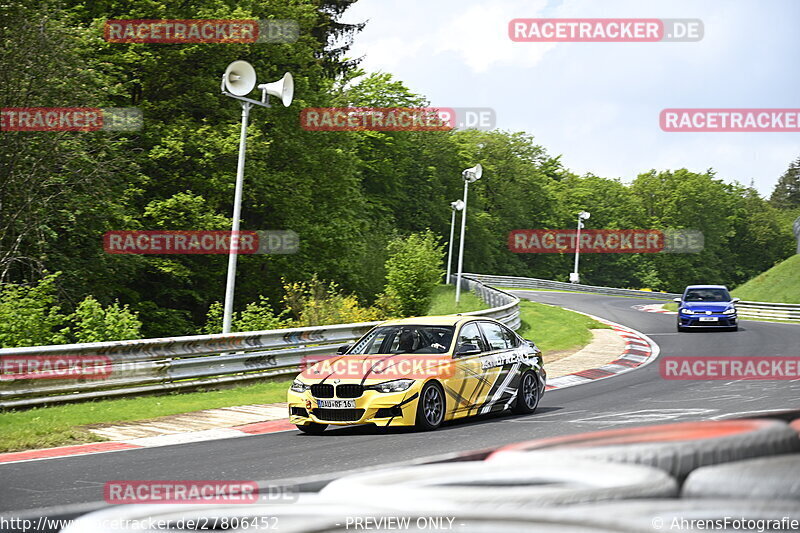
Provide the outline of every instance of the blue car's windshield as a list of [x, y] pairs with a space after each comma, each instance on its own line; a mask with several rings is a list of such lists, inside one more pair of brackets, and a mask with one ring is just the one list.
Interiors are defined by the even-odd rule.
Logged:
[[424, 354], [445, 353], [449, 350], [454, 331], [454, 326], [395, 325], [378, 327], [372, 330], [355, 345], [348, 354], [395, 354], [410, 353]]
[[731, 301], [730, 295], [726, 289], [720, 288], [704, 288], [702, 289], [691, 289], [687, 291], [684, 297], [684, 301], [691, 302], [726, 302]]

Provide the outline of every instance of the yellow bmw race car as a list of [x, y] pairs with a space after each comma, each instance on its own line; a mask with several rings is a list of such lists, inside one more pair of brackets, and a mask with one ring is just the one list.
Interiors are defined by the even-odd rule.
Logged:
[[301, 372], [288, 391], [289, 420], [305, 433], [318, 434], [331, 425], [375, 424], [379, 426], [413, 426], [425, 430], [437, 429], [444, 421], [510, 409], [516, 413], [533, 413], [545, 389], [546, 376], [540, 351], [533, 342], [527, 341], [499, 322], [487, 318], [452, 315], [394, 320], [385, 322], [373, 328], [354, 344], [342, 346], [337, 356], [306, 361]]

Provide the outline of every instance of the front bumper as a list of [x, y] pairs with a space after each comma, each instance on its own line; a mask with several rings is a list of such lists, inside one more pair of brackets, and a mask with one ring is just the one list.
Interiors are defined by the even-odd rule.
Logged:
[[292, 424], [299, 425], [307, 425], [313, 423], [346, 426], [350, 425], [373, 424], [381, 426], [413, 426], [415, 422], [419, 387], [413, 384], [408, 390], [394, 393], [383, 393], [366, 389], [359, 398], [340, 398], [354, 401], [356, 408], [319, 408], [318, 400], [341, 399], [337, 397], [331, 398], [315, 398], [310, 391], [298, 393], [289, 389], [288, 398], [289, 419]]
[[690, 314], [679, 313], [678, 318], [678, 325], [682, 327], [713, 328], [728, 328], [737, 326], [737, 314], [730, 314], [714, 313], [710, 315], [706, 314]]

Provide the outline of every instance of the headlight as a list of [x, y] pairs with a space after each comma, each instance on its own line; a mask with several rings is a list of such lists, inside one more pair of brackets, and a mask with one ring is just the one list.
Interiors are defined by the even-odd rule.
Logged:
[[291, 390], [298, 393], [302, 393], [310, 389], [310, 385], [308, 385], [298, 380], [294, 380], [291, 386]]
[[399, 392], [407, 390], [414, 382], [416, 380], [410, 379], [399, 379], [364, 387], [368, 390], [376, 390], [383, 393]]
[[728, 314], [728, 315], [737, 313], [735, 308], [730, 308], [723, 311], [723, 314]]
[[682, 313], [689, 314], [694, 314], [694, 311], [690, 309], [686, 308], [684, 308], [680, 310]]

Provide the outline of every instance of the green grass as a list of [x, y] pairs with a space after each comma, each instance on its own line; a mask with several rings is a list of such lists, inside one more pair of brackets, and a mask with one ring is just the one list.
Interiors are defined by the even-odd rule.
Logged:
[[732, 295], [748, 301], [754, 301], [788, 303], [800, 303], [800, 255], [794, 255], [733, 290]]
[[[91, 442], [106, 440], [91, 433], [83, 425], [128, 422], [215, 408], [261, 403], [273, 403], [285, 401], [290, 379], [284, 379], [228, 389], [96, 401], [0, 413], [0, 453]], [[534, 341], [545, 353], [579, 348], [589, 343], [592, 337], [589, 329], [607, 327], [586, 316], [556, 307], [522, 300], [520, 304], [522, 324], [519, 334]], [[488, 307], [478, 296], [468, 291], [462, 292], [460, 306], [454, 306], [454, 286], [436, 287], [428, 314], [437, 315], [480, 310]]]
[[427, 315], [443, 315], [475, 311], [487, 309], [488, 305], [479, 297], [475, 294], [469, 291], [462, 291], [460, 295], [460, 301], [457, 307], [455, 303], [455, 285], [441, 285], [435, 288]]
[[611, 327], [584, 315], [553, 306], [523, 300], [520, 304], [521, 318], [522, 323], [518, 333], [526, 339], [533, 340], [545, 354], [558, 351], [581, 348], [589, 343], [593, 337], [589, 329], [607, 329]]
[[670, 302], [663, 305], [663, 309], [669, 311], [677, 312], [678, 310], [678, 305], [680, 305], [676, 302]]
[[134, 421], [207, 409], [240, 405], [285, 402], [290, 378], [228, 389], [201, 392], [175, 393], [167, 395], [97, 401], [6, 412], [0, 414], [0, 452], [51, 447], [106, 440], [91, 433], [80, 425]]

